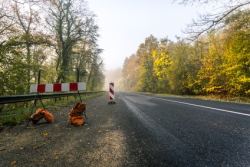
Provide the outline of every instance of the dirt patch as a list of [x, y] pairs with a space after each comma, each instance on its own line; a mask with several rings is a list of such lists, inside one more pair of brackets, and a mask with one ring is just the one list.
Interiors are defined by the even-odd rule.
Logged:
[[74, 104], [64, 107], [59, 110], [49, 110], [54, 115], [55, 121], [54, 123], [48, 123], [43, 119], [36, 125], [28, 124], [19, 125], [7, 131], [0, 132], [0, 166], [82, 166], [122, 166], [127, 161], [128, 157], [126, 149], [127, 147], [124, 141], [125, 139], [123, 132], [115, 120], [116, 107], [107, 104], [108, 100], [108, 96], [106, 93], [105, 95], [86, 101], [87, 107], [86, 114], [88, 118], [84, 126], [79, 127], [71, 126], [73, 125], [68, 126], [67, 114]]

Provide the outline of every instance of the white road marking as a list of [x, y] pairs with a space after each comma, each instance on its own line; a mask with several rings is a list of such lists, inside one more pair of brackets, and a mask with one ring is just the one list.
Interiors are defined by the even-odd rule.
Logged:
[[138, 94], [136, 95], [148, 97], [156, 99], [158, 99], [171, 102], [176, 103], [184, 104], [187, 105], [199, 107], [204, 108], [215, 110], [220, 111], [231, 113], [240, 115], [249, 116], [250, 118], [250, 114], [242, 113], [228, 110], [216, 108], [206, 106], [198, 105], [190, 103], [188, 103], [177, 101], [165, 99], [154, 97], [144, 95], [140, 95]]

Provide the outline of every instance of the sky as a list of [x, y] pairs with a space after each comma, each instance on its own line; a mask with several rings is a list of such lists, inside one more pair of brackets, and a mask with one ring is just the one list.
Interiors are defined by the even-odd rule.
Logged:
[[192, 19], [198, 19], [198, 13], [204, 13], [206, 10], [204, 6], [200, 6], [195, 5], [191, 6], [186, 6], [173, 3], [173, 0], [88, 0], [89, 9], [97, 16], [96, 21], [99, 28], [99, 32], [100, 36], [98, 40], [99, 47], [105, 51], [100, 55], [104, 61], [105, 70], [114, 70], [118, 68], [122, 68], [125, 58], [130, 56], [136, 52], [140, 44], [144, 42], [145, 39], [151, 35], [159, 39], [167, 37], [171, 40], [176, 40], [175, 36], [182, 37], [187, 36], [181, 31], [186, 29], [187, 24], [192, 23]]

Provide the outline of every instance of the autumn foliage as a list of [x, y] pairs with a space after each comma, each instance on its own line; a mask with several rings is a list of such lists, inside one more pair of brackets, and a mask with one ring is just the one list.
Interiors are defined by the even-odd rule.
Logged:
[[179, 38], [175, 41], [172, 41], [167, 38], [158, 40], [152, 35], [146, 38], [144, 42], [139, 47], [135, 54], [125, 59], [123, 67], [123, 73], [122, 77], [119, 81], [119, 89], [127, 91], [158, 92], [157, 93], [183, 94], [194, 95], [208, 95], [213, 94], [227, 96], [237, 96], [250, 97], [250, 42], [249, 38], [250, 32], [250, 27], [248, 26], [250, 22], [250, 13], [249, 9], [244, 11], [237, 11], [226, 18], [224, 24], [224, 28], [219, 30], [213, 29], [205, 35], [201, 36], [194, 42], [189, 42]]

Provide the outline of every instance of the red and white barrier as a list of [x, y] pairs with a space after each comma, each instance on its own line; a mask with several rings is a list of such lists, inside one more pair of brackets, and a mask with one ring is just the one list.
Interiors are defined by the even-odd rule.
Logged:
[[109, 93], [110, 101], [114, 101], [114, 83], [110, 83], [109, 86]]
[[76, 83], [63, 83], [47, 84], [43, 84], [31, 85], [30, 89], [30, 93], [36, 93], [53, 92], [69, 91], [73, 91], [86, 90], [86, 83], [84, 82], [80, 82]]

